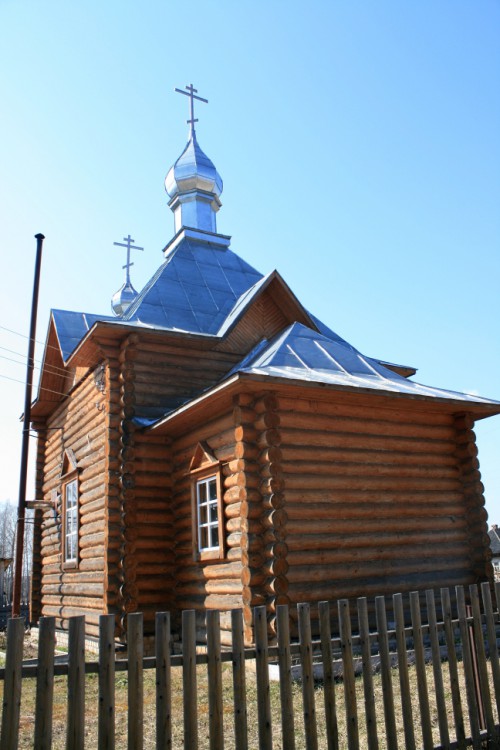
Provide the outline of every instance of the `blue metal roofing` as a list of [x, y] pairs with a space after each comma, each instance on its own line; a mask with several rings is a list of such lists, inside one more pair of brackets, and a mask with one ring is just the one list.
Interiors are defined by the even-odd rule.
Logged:
[[71, 311], [53, 309], [51, 312], [62, 355], [64, 361], [66, 361], [73, 351], [88, 332], [97, 321], [116, 321], [116, 318], [109, 316], [103, 316]]
[[294, 323], [270, 342], [261, 342], [231, 371], [231, 375], [239, 372], [313, 382], [367, 389], [434, 398], [442, 398], [468, 402], [494, 404], [498, 402], [475, 396], [423, 385], [409, 380], [382, 365], [374, 359], [364, 356], [353, 347], [337, 340], [333, 340], [299, 323]]
[[216, 335], [239, 298], [263, 276], [228, 248], [212, 243], [184, 237], [174, 249], [123, 317], [123, 321], [136, 321], [142, 325], [189, 332]]

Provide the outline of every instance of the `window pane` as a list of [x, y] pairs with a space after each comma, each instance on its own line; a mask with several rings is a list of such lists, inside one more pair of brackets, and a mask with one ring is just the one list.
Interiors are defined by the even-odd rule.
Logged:
[[205, 549], [209, 546], [208, 541], [208, 529], [207, 527], [203, 527], [201, 528], [200, 529], [200, 545], [201, 549]]
[[217, 487], [215, 478], [209, 480], [209, 496], [210, 500], [214, 501], [217, 500]]
[[202, 504], [199, 508], [199, 523], [202, 524], [206, 524], [207, 522], [207, 506]]
[[211, 532], [212, 530], [211, 539], [211, 546], [215, 547], [219, 546], [219, 542], [218, 527], [216, 526], [217, 527], [212, 527]]
[[206, 491], [206, 484], [205, 482], [201, 482], [199, 483], [198, 484], [198, 498], [200, 503], [205, 502], [207, 498]]
[[218, 519], [218, 512], [217, 504], [213, 503], [209, 505], [210, 519], [210, 523], [212, 524], [217, 523]]

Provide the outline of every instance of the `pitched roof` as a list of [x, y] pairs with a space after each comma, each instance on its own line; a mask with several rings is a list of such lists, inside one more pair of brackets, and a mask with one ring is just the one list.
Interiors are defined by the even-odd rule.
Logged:
[[144, 326], [157, 326], [165, 329], [216, 335], [222, 325], [240, 297], [262, 278], [261, 274], [224, 245], [198, 240], [185, 236], [177, 245], [123, 317], [123, 321], [135, 321]]
[[467, 394], [427, 386], [411, 381], [389, 369], [376, 360], [363, 355], [353, 347], [345, 342], [329, 338], [299, 323], [294, 323], [276, 337], [270, 342], [263, 340], [231, 371], [230, 376], [239, 372], [252, 374], [360, 388], [434, 398], [443, 398], [466, 402], [493, 404], [498, 402]]

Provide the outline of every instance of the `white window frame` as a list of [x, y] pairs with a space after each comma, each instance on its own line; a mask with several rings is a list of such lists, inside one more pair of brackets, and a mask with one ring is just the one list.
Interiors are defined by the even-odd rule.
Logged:
[[64, 531], [63, 535], [64, 553], [64, 562], [67, 563], [77, 564], [78, 560], [78, 479], [75, 477], [64, 483]]

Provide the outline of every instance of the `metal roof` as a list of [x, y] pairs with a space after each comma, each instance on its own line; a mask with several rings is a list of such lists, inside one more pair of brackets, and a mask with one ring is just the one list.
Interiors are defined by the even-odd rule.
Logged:
[[228, 248], [212, 242], [201, 241], [185, 236], [177, 245], [123, 317], [123, 321], [136, 321], [144, 325], [159, 327], [169, 330], [180, 330], [193, 333], [202, 333], [216, 335], [239, 298], [263, 276]]
[[374, 359], [363, 355], [353, 347], [341, 341], [331, 339], [299, 323], [294, 323], [277, 336], [270, 342], [262, 341], [231, 371], [230, 375], [240, 372], [336, 385], [434, 398], [449, 399], [465, 402], [492, 404], [499, 403], [481, 397], [428, 386], [411, 381], [387, 368]]
[[63, 359], [65, 362], [73, 351], [96, 322], [101, 321], [116, 321], [116, 317], [98, 315], [64, 310], [53, 309], [51, 312]]

